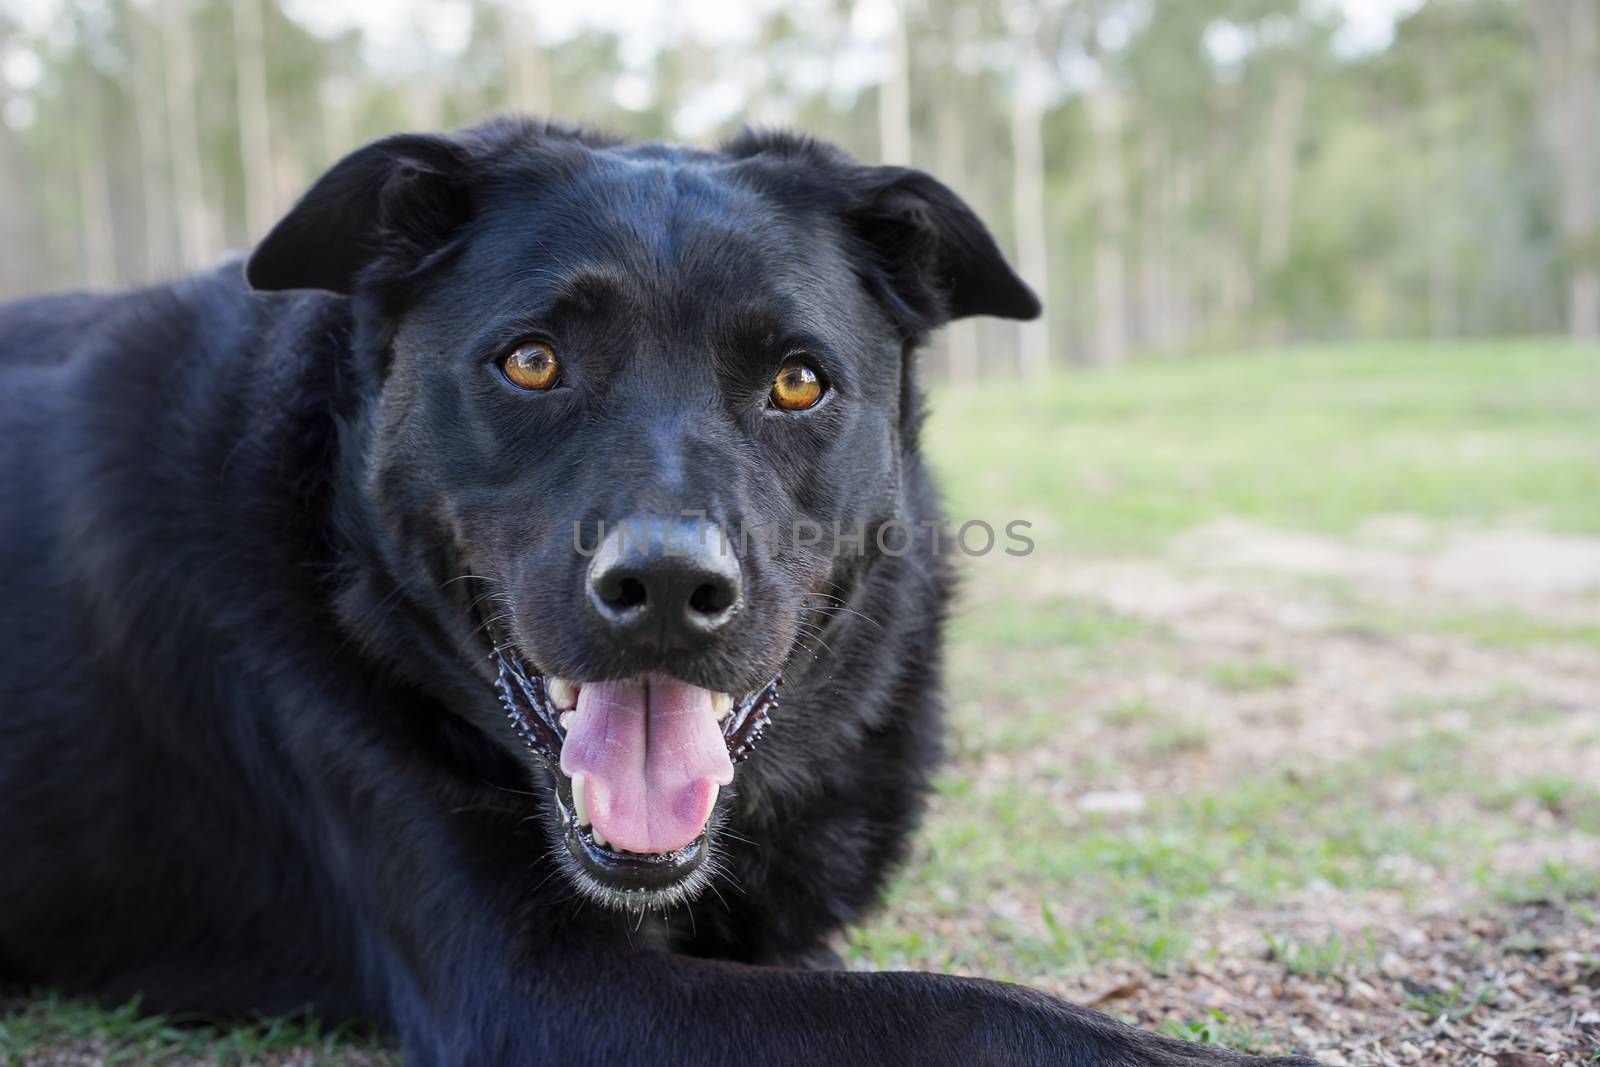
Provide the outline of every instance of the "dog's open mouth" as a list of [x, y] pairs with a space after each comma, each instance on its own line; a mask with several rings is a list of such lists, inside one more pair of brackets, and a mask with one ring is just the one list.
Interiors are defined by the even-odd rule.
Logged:
[[533, 752], [555, 770], [558, 811], [568, 852], [599, 890], [623, 895], [618, 902], [645, 904], [682, 897], [709, 852], [708, 830], [720, 790], [732, 783], [735, 764], [747, 758], [766, 726], [777, 700], [780, 677], [741, 697], [718, 693], [658, 674], [617, 681], [574, 682], [540, 675], [504, 648], [496, 653], [500, 696], [512, 726]]

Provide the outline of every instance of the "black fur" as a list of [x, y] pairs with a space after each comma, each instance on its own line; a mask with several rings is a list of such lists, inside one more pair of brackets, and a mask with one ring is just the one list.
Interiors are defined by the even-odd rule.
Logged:
[[[746, 134], [718, 151], [615, 144], [558, 127], [507, 119], [453, 136], [393, 136], [338, 163], [241, 265], [149, 290], [26, 300], [0, 312], [0, 976], [165, 1010], [223, 1016], [302, 1009], [392, 1027], [413, 1066], [549, 1063], [1196, 1064], [1263, 1062], [1147, 1035], [1020, 987], [944, 976], [830, 971], [829, 939], [871, 906], [905, 845], [939, 748], [939, 649], [948, 578], [924, 539], [909, 556], [803, 548], [744, 559], [747, 602], [734, 633], [703, 652], [652, 656], [611, 647], [584, 610], [572, 523], [703, 507], [723, 524], [918, 525], [938, 512], [916, 445], [921, 413], [911, 354], [927, 332], [954, 315], [1034, 316], [1039, 307], [967, 207], [924, 173], [858, 164], [834, 149], [782, 134]], [[783, 705], [714, 815], [714, 887], [686, 904], [635, 914], [581, 900], [556, 845], [550, 770], [532, 759], [500, 714], [489, 633], [503, 632], [540, 670], [586, 680], [662, 669], [705, 687], [742, 692], [783, 670]], [[559, 390], [519, 394], [498, 377], [495, 355], [528, 334], [552, 339], [568, 376]], [[765, 407], [774, 370], [798, 348], [830, 379], [826, 402], [802, 416]]]

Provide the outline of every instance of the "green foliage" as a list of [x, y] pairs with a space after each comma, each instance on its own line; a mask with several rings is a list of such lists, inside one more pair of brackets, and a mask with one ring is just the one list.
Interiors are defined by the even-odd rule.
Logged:
[[[1048, 279], [1041, 279], [1056, 361], [1096, 361], [1101, 320], [1125, 323], [1131, 347], [1167, 351], [1293, 340], [1386, 336], [1464, 337], [1559, 331], [1567, 279], [1596, 264], [1596, 238], [1562, 216], [1559, 166], [1538, 131], [1551, 125], [1527, 6], [1496, 0], [1433, 0], [1400, 21], [1393, 44], [1370, 52], [1340, 48], [1341, 5], [1281, 0], [1110, 0], [1094, 5], [1041, 5], [1037, 33], [1021, 33], [1000, 2], [929, 1], [905, 6], [912, 162], [950, 180], [1013, 248], [1025, 228], [1046, 231]], [[363, 141], [403, 129], [461, 126], [507, 110], [536, 108], [635, 137], [712, 141], [746, 123], [793, 123], [870, 159], [883, 155], [879, 102], [887, 54], [862, 79], [860, 58], [884, 42], [852, 39], [850, 5], [764, 6], [745, 33], [625, 31], [584, 18], [560, 41], [540, 32], [540, 6], [473, 0], [449, 9], [469, 21], [464, 34], [433, 33], [435, 5], [406, 5], [415, 28], [401, 50], [369, 21], [276, 0], [252, 0], [262, 11], [266, 112], [247, 116], [269, 132], [271, 211], [282, 211], [316, 174]], [[0, 295], [93, 282], [153, 280], [204, 264], [261, 236], [246, 219], [251, 182], [242, 158], [247, 119], [234, 0], [158, 4], [72, 0], [53, 6], [51, 24], [0, 14], [0, 46], [41, 73], [5, 86], [0, 171], [13, 195], [0, 209], [16, 253], [0, 264]], [[1036, 49], [1052, 92], [1038, 132], [1043, 143], [1042, 214], [1012, 196], [1017, 56]], [[1090, 123], [1085, 51], [1118, 92], [1117, 125], [1106, 133]], [[1016, 368], [1016, 331], [990, 327], [975, 348], [991, 372]], [[1110, 280], [1114, 250], [1123, 294], [1115, 308], [1098, 280]], [[192, 162], [201, 184], [186, 202], [178, 173]], [[181, 234], [196, 218], [208, 233], [196, 249]], [[843, 40], [856, 60], [836, 61]]]

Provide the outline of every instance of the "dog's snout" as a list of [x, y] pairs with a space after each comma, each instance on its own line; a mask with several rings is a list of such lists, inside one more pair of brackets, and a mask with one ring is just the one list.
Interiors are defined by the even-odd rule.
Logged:
[[708, 641], [733, 618], [741, 603], [741, 567], [716, 525], [643, 519], [620, 522], [603, 540], [588, 568], [587, 583], [590, 604], [617, 640], [630, 644], [660, 648], [689, 648]]

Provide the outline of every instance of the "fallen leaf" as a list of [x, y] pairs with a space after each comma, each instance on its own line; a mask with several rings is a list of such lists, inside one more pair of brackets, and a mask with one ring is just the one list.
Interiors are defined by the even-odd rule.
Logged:
[[1091, 1008], [1098, 1008], [1110, 1002], [1135, 996], [1142, 988], [1141, 983], [1129, 981], [1118, 985], [1104, 992], [1088, 1002], [1087, 1006]]

